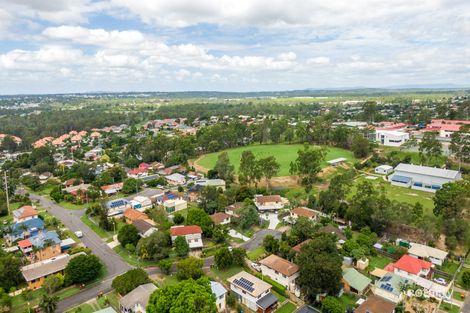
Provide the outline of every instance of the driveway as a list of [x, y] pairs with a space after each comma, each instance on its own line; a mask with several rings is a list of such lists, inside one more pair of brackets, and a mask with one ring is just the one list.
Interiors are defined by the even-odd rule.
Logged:
[[269, 222], [269, 224], [268, 229], [273, 230], [275, 230], [277, 226], [280, 222], [276, 213], [264, 213], [260, 214], [260, 216], [261, 218]]
[[247, 241], [251, 240], [249, 239], [251, 238], [247, 237], [233, 229], [230, 229], [228, 233], [230, 237], [237, 238], [241, 239], [246, 242]]
[[243, 247], [248, 251], [252, 251], [256, 249], [261, 246], [262, 246], [263, 240], [267, 235], [271, 235], [275, 237], [277, 239], [281, 239], [282, 234], [280, 231], [268, 229], [263, 229], [254, 234], [253, 238], [246, 242], [240, 245]]
[[66, 210], [51, 200], [31, 193], [30, 198], [34, 201], [38, 201], [40, 206], [44, 208], [51, 214], [56, 217], [68, 228], [74, 232], [79, 230], [83, 232], [83, 236], [80, 240], [97, 256], [98, 256], [107, 269], [107, 275], [100, 284], [92, 288], [87, 289], [76, 295], [63, 300], [59, 302], [57, 312], [63, 312], [67, 309], [85, 302], [95, 297], [101, 292], [105, 293], [112, 290], [111, 285], [112, 279], [116, 276], [121, 274], [131, 269], [131, 266], [124, 262], [118, 254], [113, 250], [94, 232], [79, 219], [86, 212], [83, 210]]

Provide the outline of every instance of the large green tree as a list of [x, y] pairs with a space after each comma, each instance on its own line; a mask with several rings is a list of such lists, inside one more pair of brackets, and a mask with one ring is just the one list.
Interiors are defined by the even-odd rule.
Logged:
[[305, 145], [303, 150], [298, 150], [298, 156], [296, 160], [290, 164], [290, 173], [294, 175], [298, 174], [301, 180], [301, 183], [304, 187], [307, 193], [311, 191], [315, 182], [316, 182], [318, 173], [321, 171], [321, 165], [324, 160], [326, 154], [326, 150], [322, 148], [311, 148], [307, 145]]
[[85, 283], [90, 281], [98, 277], [101, 271], [103, 265], [100, 261], [97, 256], [93, 255], [78, 255], [71, 259], [67, 265], [65, 269], [65, 281], [72, 283]]
[[156, 261], [164, 259], [168, 257], [171, 249], [171, 240], [170, 236], [166, 233], [161, 231], [154, 232], [148, 237], [140, 239], [137, 245], [136, 250], [137, 254], [143, 259]]
[[182, 313], [186, 312], [197, 313], [217, 313], [216, 301], [215, 297], [212, 293], [209, 280], [204, 277], [195, 281], [191, 279], [183, 281], [175, 285], [168, 286], [158, 289], [151, 296], [146, 311], [149, 313]]
[[134, 225], [130, 224], [126, 224], [119, 229], [118, 234], [118, 240], [121, 244], [124, 247], [129, 244], [136, 246], [140, 238], [140, 236], [137, 229]]
[[419, 154], [422, 162], [427, 163], [433, 159], [438, 157], [442, 155], [442, 143], [438, 139], [438, 132], [425, 132], [419, 144]]
[[189, 246], [184, 236], [178, 236], [175, 240], [175, 249], [176, 253], [179, 257], [183, 257], [187, 256], [190, 250]]
[[196, 225], [200, 226], [203, 232], [206, 236], [211, 237], [214, 226], [214, 224], [212, 220], [208, 214], [202, 209], [198, 208], [192, 208], [188, 210], [188, 211], [186, 219], [186, 225]]
[[300, 269], [300, 273], [297, 282], [304, 294], [310, 301], [314, 301], [317, 295], [323, 293], [330, 295], [337, 295], [341, 288], [342, 268], [341, 270], [342, 260], [337, 250], [336, 244], [329, 234], [324, 234], [314, 238], [309, 242], [301, 247], [301, 251], [296, 259]]
[[454, 132], [451, 136], [451, 142], [450, 149], [451, 151], [459, 161], [459, 167], [462, 162], [470, 162], [470, 125], [463, 125], [458, 132]]
[[140, 268], [135, 268], [137, 269], [132, 269], [123, 274], [118, 276], [114, 278], [112, 282], [112, 286], [119, 294], [124, 295], [128, 293], [140, 285], [150, 282], [148, 275], [144, 270]]
[[203, 274], [202, 269], [203, 264], [203, 260], [199, 258], [194, 257], [190, 257], [185, 259], [178, 261], [177, 266], [177, 271], [176, 275], [179, 280], [184, 280], [192, 278], [192, 279], [196, 279], [200, 278]]
[[221, 179], [225, 180], [227, 184], [233, 182], [234, 178], [234, 167], [230, 162], [229, 157], [227, 152], [222, 152], [218, 157], [217, 161], [215, 165], [214, 169], [218, 174], [218, 175]]
[[276, 176], [279, 171], [280, 167], [280, 164], [275, 160], [277, 159], [273, 156], [268, 157], [258, 160], [258, 166], [263, 177], [265, 178], [266, 182], [266, 188], [269, 189], [270, 183], [272, 177]]
[[246, 150], [242, 152], [240, 161], [239, 174], [239, 182], [244, 185], [247, 184], [256, 183], [260, 180], [261, 176], [257, 161], [256, 162], [256, 157], [251, 150]]
[[16, 256], [12, 254], [8, 254], [0, 248], [0, 288], [8, 291], [11, 287], [15, 287], [24, 281], [21, 273], [20, 268], [22, 264], [20, 259]]

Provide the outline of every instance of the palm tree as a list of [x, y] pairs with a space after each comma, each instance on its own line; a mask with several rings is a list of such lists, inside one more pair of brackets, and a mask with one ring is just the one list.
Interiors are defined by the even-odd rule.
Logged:
[[59, 298], [58, 296], [53, 296], [43, 295], [43, 296], [39, 305], [44, 312], [47, 313], [54, 313], [57, 307], [57, 305]]

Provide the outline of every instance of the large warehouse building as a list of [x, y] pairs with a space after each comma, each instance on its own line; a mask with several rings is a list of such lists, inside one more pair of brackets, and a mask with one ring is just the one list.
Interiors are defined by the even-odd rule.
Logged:
[[442, 187], [442, 185], [449, 182], [453, 182], [462, 178], [462, 174], [458, 171], [415, 165], [401, 163], [395, 167], [393, 175], [390, 175], [389, 180], [394, 185], [432, 192], [434, 192]]

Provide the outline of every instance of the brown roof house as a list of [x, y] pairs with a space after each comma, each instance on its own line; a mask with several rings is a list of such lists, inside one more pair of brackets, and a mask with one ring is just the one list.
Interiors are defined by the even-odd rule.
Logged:
[[146, 220], [150, 218], [144, 213], [132, 208], [129, 208], [124, 211], [123, 216], [127, 224], [132, 224], [134, 221], [139, 220]]
[[354, 313], [394, 313], [396, 305], [393, 303], [376, 296], [369, 296], [366, 301], [362, 303], [359, 307], [355, 309]]
[[27, 206], [20, 207], [19, 209], [13, 211], [12, 213], [13, 217], [13, 221], [16, 223], [23, 222], [30, 219], [37, 218], [38, 218], [38, 213], [36, 209], [29, 205], [25, 205]]
[[139, 220], [134, 220], [132, 223], [137, 229], [140, 236], [144, 238], [148, 237], [149, 236], [154, 232], [158, 230], [157, 229], [153, 223], [152, 224], [150, 220], [146, 220], [138, 219]]
[[270, 195], [266, 196], [262, 195], [256, 195], [254, 199], [254, 202], [259, 211], [269, 211], [278, 210], [283, 208], [290, 203], [287, 198], [284, 198], [278, 195]]
[[284, 286], [289, 290], [294, 292], [298, 291], [296, 284], [296, 279], [299, 275], [299, 267], [295, 264], [276, 255], [273, 254], [265, 258], [260, 261], [262, 274], [269, 277], [280, 284]]
[[219, 225], [223, 225], [230, 224], [231, 220], [231, 215], [227, 214], [228, 213], [217, 212], [210, 216], [210, 217], [214, 223], [214, 224]]

